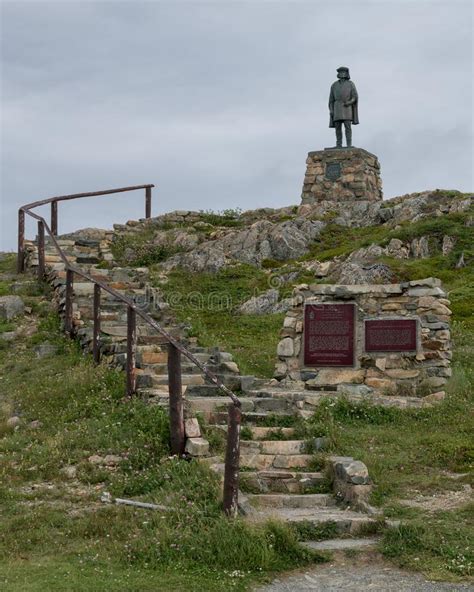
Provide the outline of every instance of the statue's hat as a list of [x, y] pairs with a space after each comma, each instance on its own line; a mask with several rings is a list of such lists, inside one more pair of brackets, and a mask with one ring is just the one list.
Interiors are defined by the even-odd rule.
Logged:
[[341, 71], [345, 71], [349, 72], [349, 68], [347, 67], [342, 66], [338, 68], [337, 67], [337, 72]]

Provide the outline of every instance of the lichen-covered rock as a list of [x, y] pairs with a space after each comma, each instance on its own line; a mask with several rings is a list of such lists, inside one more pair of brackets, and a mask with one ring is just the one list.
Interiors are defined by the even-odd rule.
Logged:
[[430, 251], [428, 237], [422, 236], [423, 237], [413, 239], [410, 245], [411, 256], [415, 258], [426, 258], [430, 257]]
[[0, 320], [4, 320], [8, 321], [20, 315], [24, 314], [24, 309], [25, 309], [23, 300], [19, 296], [13, 295], [9, 295], [5, 296], [0, 296]]
[[291, 308], [292, 304], [292, 299], [290, 298], [283, 299], [279, 302], [279, 290], [275, 289], [270, 289], [265, 292], [257, 296], [252, 297], [241, 305], [238, 309], [239, 314], [254, 315], [271, 314], [285, 312]]
[[448, 235], [443, 236], [442, 247], [442, 252], [443, 256], [447, 256], [451, 253], [454, 248], [456, 242], [455, 238]]
[[395, 275], [388, 265], [381, 263], [363, 264], [352, 262], [344, 262], [338, 265], [331, 275], [331, 280], [340, 284], [350, 285], [361, 284], [390, 283], [394, 280]]
[[166, 269], [172, 269], [178, 266], [184, 267], [194, 272], [199, 272], [203, 271], [216, 272], [227, 264], [238, 262], [259, 266], [265, 259], [286, 260], [300, 257], [307, 253], [309, 246], [325, 225], [325, 222], [309, 220], [301, 217], [279, 223], [274, 223], [267, 220], [261, 220], [242, 230], [233, 230], [204, 243], [187, 253], [175, 255], [167, 260], [164, 265]]

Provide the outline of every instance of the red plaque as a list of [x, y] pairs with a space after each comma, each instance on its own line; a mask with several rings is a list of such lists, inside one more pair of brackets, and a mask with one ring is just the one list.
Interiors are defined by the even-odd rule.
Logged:
[[304, 312], [304, 366], [332, 367], [336, 366], [354, 366], [354, 338], [355, 308], [354, 304], [306, 304]]
[[417, 347], [417, 321], [413, 319], [409, 320], [401, 319], [397, 320], [389, 319], [365, 320], [365, 350], [368, 352], [393, 352], [416, 351]]

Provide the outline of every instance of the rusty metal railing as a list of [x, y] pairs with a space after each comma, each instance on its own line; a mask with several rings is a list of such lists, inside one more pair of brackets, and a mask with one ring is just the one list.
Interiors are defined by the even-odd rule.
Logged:
[[[168, 380], [171, 453], [181, 456], [185, 451], [184, 405], [182, 393], [181, 354], [199, 368], [204, 375], [233, 401], [229, 404], [227, 446], [225, 460], [223, 503], [224, 512], [232, 516], [236, 515], [238, 506], [238, 486], [241, 410], [241, 403], [237, 396], [225, 385], [177, 339], [159, 325], [152, 317], [135, 305], [132, 300], [100, 280], [93, 277], [68, 261], [56, 238], [58, 231], [58, 202], [86, 197], [114, 194], [141, 189], [145, 189], [145, 218], [151, 218], [151, 190], [155, 185], [149, 184], [86, 193], [58, 196], [26, 204], [18, 210], [18, 244], [17, 267], [18, 273], [25, 272], [25, 214], [38, 221], [38, 280], [43, 281], [46, 273], [45, 252], [45, 231], [47, 232], [65, 267], [66, 274], [65, 295], [64, 324], [65, 331], [70, 337], [74, 337], [73, 311], [74, 283], [75, 275], [93, 283], [94, 287], [93, 304], [93, 325], [92, 354], [95, 362], [100, 363], [100, 320], [101, 290], [105, 291], [127, 306], [126, 397], [132, 397], [136, 392], [136, 371], [135, 354], [137, 342], [136, 320], [138, 316], [165, 338], [168, 345]], [[51, 203], [51, 221], [49, 226], [43, 217], [30, 210]]]

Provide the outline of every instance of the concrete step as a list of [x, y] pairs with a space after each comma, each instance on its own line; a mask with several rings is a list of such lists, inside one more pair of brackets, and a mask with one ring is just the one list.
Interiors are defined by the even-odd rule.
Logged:
[[247, 498], [253, 507], [258, 508], [291, 508], [295, 509], [302, 508], [308, 508], [335, 507], [336, 503], [334, 496], [326, 493], [322, 494], [296, 494], [274, 493], [268, 494], [248, 494]]
[[354, 538], [332, 539], [320, 541], [308, 541], [300, 543], [303, 546], [309, 549], [320, 551], [334, 551], [357, 550], [365, 550], [375, 548], [381, 540], [380, 537], [371, 537], [369, 538]]
[[326, 478], [324, 474], [320, 472], [302, 472], [272, 469], [274, 470], [246, 471], [241, 472], [239, 477], [242, 487], [248, 491], [266, 493], [286, 493], [301, 494], [315, 487], [326, 485]]
[[360, 533], [375, 523], [375, 520], [367, 515], [349, 510], [345, 510], [334, 507], [324, 507], [320, 508], [260, 508], [249, 514], [247, 520], [254, 522], [261, 522], [269, 520], [278, 520], [286, 522], [290, 524], [295, 523], [302, 523], [311, 524], [316, 527], [328, 524], [334, 524], [337, 534], [348, 534], [355, 535]]

